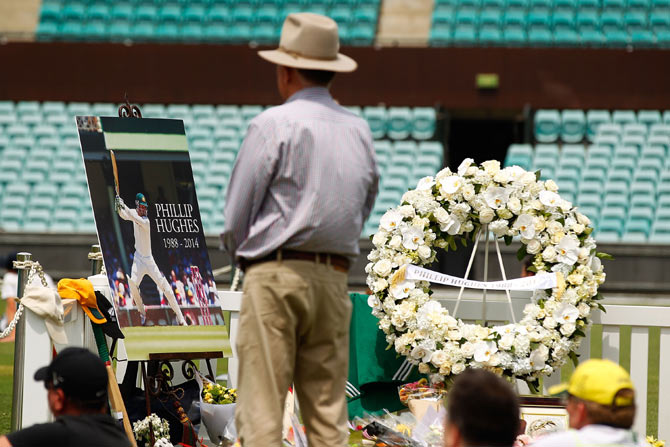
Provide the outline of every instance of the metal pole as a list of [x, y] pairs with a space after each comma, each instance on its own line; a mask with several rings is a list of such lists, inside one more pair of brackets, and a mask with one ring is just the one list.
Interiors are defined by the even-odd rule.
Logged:
[[[488, 271], [489, 249], [489, 234], [488, 225], [484, 225], [485, 237], [485, 247], [484, 270], [484, 282], [488, 282]], [[487, 300], [487, 289], [483, 289], [482, 311], [482, 315], [483, 325], [486, 326], [487, 324], [486, 316]]]
[[[11, 431], [22, 429], [23, 385], [24, 367], [25, 355], [25, 318], [21, 317], [17, 323], [15, 330], [15, 343], [13, 377], [13, 391], [12, 408]], [[26, 285], [29, 272], [23, 267], [17, 269], [18, 275], [18, 280], [17, 297], [22, 298]], [[17, 254], [17, 261], [20, 262], [30, 261], [32, 257], [31, 253], [22, 252]]]
[[[103, 265], [103, 263], [102, 259], [91, 259], [91, 261], [92, 275], [96, 275], [101, 273]], [[97, 253], [101, 253], [101, 248], [99, 244], [95, 244], [91, 246], [91, 248], [90, 253], [93, 254]]]

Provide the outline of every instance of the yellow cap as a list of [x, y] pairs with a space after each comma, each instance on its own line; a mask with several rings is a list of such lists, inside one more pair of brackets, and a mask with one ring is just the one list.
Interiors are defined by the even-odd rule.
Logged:
[[99, 324], [106, 323], [107, 320], [98, 308], [97, 301], [93, 285], [88, 279], [74, 279], [64, 278], [59, 281], [57, 286], [58, 292], [61, 298], [76, 299], [80, 304], [87, 315], [94, 323]]
[[566, 391], [577, 398], [597, 403], [602, 405], [629, 406], [634, 404], [634, 399], [626, 397], [615, 397], [618, 392], [624, 389], [634, 390], [634, 386], [627, 371], [617, 364], [605, 359], [590, 359], [578, 366], [568, 382], [549, 388], [549, 394], [559, 394]]

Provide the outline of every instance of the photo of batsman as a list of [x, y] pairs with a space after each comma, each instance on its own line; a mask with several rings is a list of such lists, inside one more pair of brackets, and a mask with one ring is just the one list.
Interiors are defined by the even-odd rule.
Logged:
[[77, 117], [77, 123], [101, 250], [121, 327], [219, 325], [224, 325], [203, 232], [183, 122], [178, 120], [95, 117]]

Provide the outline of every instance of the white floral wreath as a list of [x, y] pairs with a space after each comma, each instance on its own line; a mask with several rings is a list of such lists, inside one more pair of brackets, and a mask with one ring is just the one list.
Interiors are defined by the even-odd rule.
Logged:
[[[401, 205], [385, 213], [372, 240], [375, 247], [368, 256], [367, 283], [372, 292], [368, 301], [389, 343], [425, 374], [430, 374], [433, 381], [450, 380], [467, 367], [487, 368], [501, 375], [525, 380], [535, 390], [540, 376], [550, 374], [571, 358], [576, 363], [576, 351], [589, 323], [591, 308], [600, 307], [598, 287], [606, 279], [600, 259], [609, 255], [597, 252], [589, 219], [560, 197], [556, 183], [552, 180], [540, 181], [538, 173], [528, 172], [517, 166], [501, 169], [499, 161], [486, 161], [479, 166], [467, 158], [454, 174], [446, 167], [435, 176], [422, 178], [415, 189], [403, 194]], [[473, 240], [483, 226], [510, 245], [517, 235], [522, 243], [517, 257], [532, 256], [532, 266], [528, 269], [539, 275], [555, 272], [564, 280], [557, 288], [534, 291], [531, 302], [526, 305], [520, 322], [503, 326], [485, 327], [456, 320], [439, 302], [431, 298], [432, 293], [429, 282], [405, 280], [401, 267], [408, 264], [420, 266], [432, 263], [436, 257], [436, 248], [456, 250], [459, 240], [464, 245]]]

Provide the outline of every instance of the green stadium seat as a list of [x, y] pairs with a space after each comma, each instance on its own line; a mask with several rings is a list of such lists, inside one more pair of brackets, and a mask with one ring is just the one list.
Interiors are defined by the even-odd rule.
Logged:
[[387, 119], [387, 113], [385, 107], [380, 107], [366, 106], [363, 110], [363, 116], [367, 121], [369, 125], [374, 139], [380, 139], [384, 137], [386, 133]]
[[206, 16], [206, 20], [212, 23], [227, 23], [230, 19], [230, 11], [227, 6], [219, 3], [211, 5], [207, 12]]
[[407, 107], [392, 107], [388, 109], [387, 122], [387, 134], [392, 139], [404, 139], [410, 136], [412, 128], [412, 122], [413, 118], [411, 110]]
[[58, 1], [44, 1], [41, 6], [40, 11], [40, 22], [49, 21], [56, 21], [60, 20], [62, 7], [61, 3]]
[[609, 111], [605, 110], [590, 110], [586, 112], [587, 130], [587, 136], [590, 141], [594, 141], [597, 131], [598, 127], [602, 124], [611, 123], [611, 117]]
[[412, 138], [419, 140], [425, 140], [433, 137], [436, 125], [436, 114], [434, 108], [424, 107], [417, 107], [413, 110], [412, 133]]
[[626, 6], [626, 0], [602, 0], [602, 3], [603, 11], [614, 11], [621, 12], [625, 10]]
[[488, 45], [495, 46], [501, 44], [504, 40], [503, 34], [498, 27], [490, 24], [480, 27], [478, 40], [480, 44], [485, 46]]
[[575, 144], [566, 144], [562, 146], [561, 153], [561, 157], [562, 161], [567, 160], [575, 160], [583, 165], [585, 158], [585, 150], [583, 145]]
[[581, 110], [563, 110], [561, 120], [562, 125], [561, 130], [561, 139], [567, 143], [575, 143], [583, 140], [586, 128], [586, 118], [584, 112]]
[[158, 10], [156, 6], [146, 3], [141, 3], [135, 11], [134, 18], [135, 21], [147, 21], [151, 22], [155, 20], [158, 15]]
[[660, 166], [662, 166], [665, 161], [666, 156], [667, 152], [665, 148], [661, 146], [646, 146], [642, 148], [640, 155], [641, 158], [640, 163], [647, 160], [652, 160]]
[[561, 131], [561, 118], [558, 110], [538, 110], [534, 118], [535, 139], [540, 142], [545, 143], [550, 143], [556, 141]]
[[652, 135], [647, 138], [646, 145], [660, 147], [664, 148], [667, 153], [670, 148], [670, 136], [665, 135], [656, 134], [658, 135]]
[[529, 5], [530, 1], [528, 0], [505, 0], [505, 6], [507, 13], [516, 12], [525, 13]]
[[637, 119], [638, 123], [645, 125], [647, 129], [651, 130], [653, 126], [662, 122], [661, 112], [657, 110], [640, 110], [637, 115]]
[[444, 23], [440, 23], [432, 26], [430, 33], [430, 41], [431, 45], [436, 46], [442, 46], [447, 45], [451, 42], [452, 38], [451, 25]]
[[[100, 5], [103, 7], [98, 11], [102, 14], [106, 8], [109, 13], [108, 19], [115, 21], [117, 20], [122, 21], [132, 21], [136, 19], [139, 20], [145, 20], [140, 16], [135, 16], [135, 12], [132, 6], [128, 4], [124, 3], [119, 3], [115, 4], [112, 4], [111, 9], [106, 5]], [[103, 19], [106, 17], [100, 17]]]
[[418, 152], [418, 147], [416, 143], [412, 141], [396, 141], [393, 145], [393, 159], [400, 155], [405, 155], [409, 156], [413, 160], [417, 156]]
[[132, 34], [130, 24], [127, 20], [116, 20], [111, 23], [108, 28], [107, 33], [111, 40], [116, 41], [123, 40], [127, 38]]
[[560, 154], [558, 146], [554, 144], [539, 144], [535, 146], [535, 158], [551, 158], [554, 162], [558, 160]]
[[475, 25], [469, 24], [457, 24], [455, 27], [453, 37], [453, 44], [461, 46], [470, 46], [474, 45], [477, 41], [477, 29]]
[[651, 6], [651, 0], [628, 0], [627, 7], [628, 11], [634, 12], [647, 13]]
[[86, 10], [85, 6], [81, 3], [71, 2], [66, 2], [60, 12], [60, 19], [64, 20], [83, 21], [86, 17]]
[[240, 114], [239, 107], [234, 105], [218, 105], [216, 108], [217, 115], [221, 120], [231, 118], [237, 118]]
[[182, 17], [184, 22], [197, 23], [204, 23], [207, 19], [207, 11], [203, 5], [193, 4], [187, 4], [184, 9]]
[[622, 126], [629, 123], [637, 123], [637, 118], [635, 112], [632, 110], [615, 110], [612, 114], [612, 121], [614, 124], [618, 124]]
[[646, 144], [646, 140], [645, 136], [641, 135], [624, 135], [621, 140], [621, 144], [627, 146], [635, 147], [639, 150]]
[[86, 12], [86, 16], [88, 21], [95, 20], [99, 20], [103, 21], [109, 19], [111, 15], [110, 6], [104, 3], [93, 3], [87, 7]]

